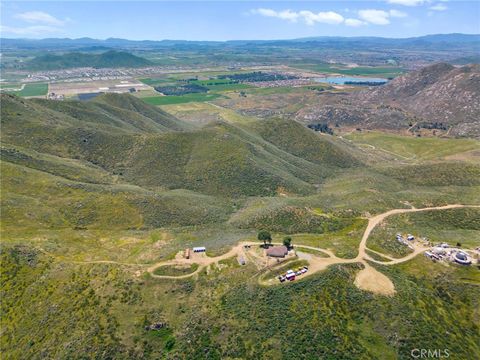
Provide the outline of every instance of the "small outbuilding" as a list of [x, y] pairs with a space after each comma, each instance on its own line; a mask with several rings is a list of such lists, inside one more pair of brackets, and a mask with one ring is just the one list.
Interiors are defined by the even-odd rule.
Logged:
[[202, 247], [204, 246], [200, 247], [193, 247], [193, 252], [197, 253], [200, 252], [206, 252], [206, 247]]
[[266, 255], [272, 257], [283, 258], [288, 254], [288, 250], [286, 246], [282, 245], [283, 246], [275, 246], [271, 247], [266, 250]]
[[437, 255], [446, 255], [447, 251], [445, 250], [446, 249], [440, 246], [437, 246], [433, 248], [432, 247], [431, 252]]
[[471, 261], [467, 254], [463, 252], [460, 251], [455, 254], [455, 261], [460, 264], [465, 265], [470, 265], [471, 263]]

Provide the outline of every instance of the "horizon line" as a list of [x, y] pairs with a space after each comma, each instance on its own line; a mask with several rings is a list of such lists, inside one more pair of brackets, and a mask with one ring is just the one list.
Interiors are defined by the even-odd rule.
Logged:
[[142, 39], [140, 40], [124, 38], [110, 37], [102, 39], [101, 38], [83, 37], [76, 38], [66, 37], [56, 37], [34, 38], [27, 38], [17, 37], [19, 38], [4, 37], [0, 35], [0, 40], [22, 40], [33, 41], [56, 40], [70, 40], [72, 41], [86, 39], [98, 41], [118, 40], [122, 40], [136, 42], [143, 42], [148, 41], [152, 42], [173, 41], [198, 42], [220, 42], [253, 41], [287, 41], [311, 39], [322, 38], [331, 38], [354, 39], [368, 38], [387, 39], [401, 40], [404, 39], [412, 39], [430, 36], [464, 35], [471, 36], [480, 36], [480, 33], [431, 33], [417, 36], [403, 37], [394, 37], [372, 36], [340, 36], [322, 35], [305, 37], [295, 38], [249, 39], [212, 40], [198, 40], [176, 39], [168, 39], [168, 38], [159, 40], [147, 39]]

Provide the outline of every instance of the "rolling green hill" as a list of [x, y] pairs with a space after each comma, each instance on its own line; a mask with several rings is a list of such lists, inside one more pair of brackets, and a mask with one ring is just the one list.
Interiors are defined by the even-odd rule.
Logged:
[[[29, 101], [6, 95], [2, 97], [2, 119], [3, 141], [8, 144], [57, 156], [82, 160], [100, 167], [110, 173], [121, 177], [122, 181], [150, 188], [188, 189], [208, 194], [229, 196], [254, 195], [275, 195], [279, 189], [298, 194], [314, 193], [314, 185], [340, 170], [361, 164], [350, 153], [332, 141], [318, 137], [300, 125], [274, 121], [269, 125], [280, 130], [271, 143], [268, 135], [259, 136], [256, 129], [247, 129], [224, 123], [215, 123], [198, 130], [155, 107], [145, 104], [139, 99], [126, 95], [105, 94], [89, 102], [66, 101], [62, 102], [43, 100]], [[304, 136], [310, 140], [308, 144], [292, 147], [294, 136]], [[294, 129], [296, 133], [290, 133], [289, 128]], [[308, 155], [311, 149], [316, 155]], [[287, 127], [286, 131], [280, 129]]]
[[283, 150], [317, 164], [337, 167], [346, 168], [358, 165], [358, 162], [350, 150], [338, 142], [334, 142], [332, 137], [319, 135], [307, 129], [303, 126], [296, 122], [278, 119], [271, 119], [255, 123], [253, 127], [265, 140], [270, 142]]
[[[28, 231], [43, 229], [108, 229], [108, 231], [194, 225], [226, 221], [233, 208], [228, 201], [184, 190], [168, 191], [151, 191], [138, 187], [124, 184], [106, 183], [102, 184], [74, 181], [34, 168], [39, 166], [30, 162], [27, 167], [4, 160], [0, 162], [3, 180], [1, 186], [2, 230], [22, 229]], [[73, 171], [69, 169], [62, 169], [66, 172], [65, 177], [73, 177], [78, 174], [78, 168]], [[92, 177], [99, 174], [91, 174], [88, 168], [90, 177], [80, 180], [97, 180]], [[61, 173], [58, 168], [43, 166], [44, 170], [55, 169], [57, 173]], [[99, 171], [106, 181], [109, 177]]]
[[27, 62], [24, 67], [33, 70], [52, 70], [73, 68], [80, 67], [109, 68], [130, 67], [139, 67], [151, 65], [150, 61], [126, 52], [111, 50], [100, 54], [76, 52], [72, 52], [59, 55], [51, 54], [40, 55]]

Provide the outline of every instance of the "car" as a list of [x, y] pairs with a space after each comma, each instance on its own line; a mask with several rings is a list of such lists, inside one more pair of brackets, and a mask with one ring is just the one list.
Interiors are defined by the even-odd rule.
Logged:
[[302, 275], [302, 272], [301, 271], [297, 271], [296, 274], [297, 276]]
[[303, 268], [299, 271], [303, 274], [307, 272], [307, 269]]
[[303, 270], [304, 269], [308, 271], [308, 266], [303, 266]]
[[284, 276], [280, 275], [279, 277], [278, 275], [278, 278], [280, 282], [284, 282], [286, 280]]
[[294, 273], [290, 273], [286, 275], [286, 280], [293, 281], [295, 280], [295, 275]]

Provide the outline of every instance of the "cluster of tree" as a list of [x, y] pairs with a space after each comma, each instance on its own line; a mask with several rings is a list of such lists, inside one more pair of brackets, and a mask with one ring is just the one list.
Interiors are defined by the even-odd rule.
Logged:
[[228, 79], [240, 82], [252, 82], [271, 81], [286, 80], [293, 79], [297, 79], [298, 77], [293, 75], [289, 75], [274, 73], [268, 73], [257, 71], [259, 72], [255, 72], [235, 74], [219, 75], [217, 79]]
[[420, 128], [429, 129], [448, 130], [448, 125], [441, 122], [436, 122], [432, 123], [419, 123], [418, 126]]
[[177, 86], [158, 86], [153, 88], [158, 92], [162, 93], [165, 95], [183, 95], [191, 93], [204, 93], [208, 92], [208, 88], [197, 84], [193, 84], [189, 83], [189, 84]]
[[316, 124], [309, 124], [307, 127], [315, 131], [317, 131], [328, 134], [333, 135], [333, 129], [328, 126], [328, 124], [324, 123], [318, 123]]
[[320, 87], [312, 86], [307, 88], [309, 89], [309, 90], [321, 92], [325, 90], [325, 88], [324, 87]]
[[267, 243], [269, 246], [272, 242], [272, 238], [270, 232], [266, 230], [261, 230], [258, 232], [257, 239], [264, 242], [264, 246], [267, 247]]
[[[264, 246], [267, 247], [267, 244], [271, 246], [272, 241], [272, 237], [270, 232], [266, 230], [260, 230], [257, 237], [258, 239], [259, 240], [264, 242]], [[290, 236], [286, 236], [283, 240], [283, 245], [290, 249], [292, 245], [292, 237]]]
[[177, 80], [180, 82], [188, 82], [197, 81], [198, 79], [198, 77], [194, 77], [194, 78], [181, 79]]

